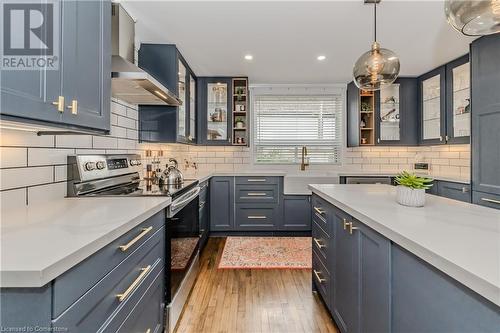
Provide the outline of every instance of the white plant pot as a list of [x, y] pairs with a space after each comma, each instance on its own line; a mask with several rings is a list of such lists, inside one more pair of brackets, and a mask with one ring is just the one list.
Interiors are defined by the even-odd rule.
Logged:
[[398, 203], [405, 206], [416, 207], [423, 207], [425, 203], [425, 189], [412, 189], [406, 186], [398, 185], [397, 188], [397, 192], [396, 199]]

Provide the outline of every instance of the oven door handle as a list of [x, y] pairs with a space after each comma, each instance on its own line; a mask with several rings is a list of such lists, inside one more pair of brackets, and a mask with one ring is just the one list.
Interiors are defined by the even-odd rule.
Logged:
[[196, 197], [197, 197], [200, 192], [200, 187], [196, 187], [193, 191], [193, 194], [191, 195], [187, 198], [179, 202], [173, 202], [171, 205], [171, 210], [176, 210], [177, 208], [182, 206], [188, 203]]

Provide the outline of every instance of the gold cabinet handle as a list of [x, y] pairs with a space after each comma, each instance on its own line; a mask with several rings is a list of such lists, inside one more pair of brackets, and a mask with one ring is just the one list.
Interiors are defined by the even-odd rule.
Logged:
[[313, 207], [316, 212], [321, 215], [322, 215], [326, 212], [324, 210], [318, 207]]
[[439, 140], [442, 142], [443, 141], [443, 137], [441, 136], [439, 136]]
[[465, 187], [462, 187], [462, 193], [468, 193], [469, 192], [469, 188]]
[[491, 203], [500, 204], [500, 201], [492, 199], [486, 198], [481, 198], [481, 200], [487, 202]]
[[355, 230], [359, 229], [358, 227], [354, 227], [353, 224], [353, 222], [349, 222], [349, 232], [352, 236], [353, 232], [353, 230]]
[[145, 333], [150, 333], [151, 331], [152, 330], [148, 328]]
[[58, 96], [58, 100], [54, 102], [51, 103], [55, 106], [56, 106], [58, 111], [62, 113], [64, 112], [64, 96]]
[[445, 137], [445, 141], [448, 142], [449, 141], [449, 137], [447, 134]]
[[343, 229], [346, 230], [347, 230], [347, 228], [350, 222], [346, 222], [348, 221], [344, 218], [343, 219]]
[[248, 192], [247, 195], [250, 196], [266, 196], [266, 193], [264, 192]]
[[71, 105], [68, 105], [67, 108], [70, 109], [72, 114], [76, 115], [78, 112], [78, 101], [76, 100], [72, 100]]
[[255, 179], [247, 179], [248, 182], [264, 182], [267, 180], [265, 179], [257, 179], [253, 178]]
[[320, 283], [322, 283], [326, 281], [326, 279], [320, 277], [319, 273], [320, 275], [320, 272], [319, 271], [313, 270], [314, 273], [317, 279]]
[[319, 240], [320, 239], [314, 238], [313, 239], [316, 244], [320, 249], [326, 247], [326, 245], [320, 243]]
[[148, 267], [142, 268], [141, 269], [141, 273], [125, 291], [125, 292], [116, 295], [116, 298], [117, 296], [119, 302], [121, 302], [126, 299], [129, 295], [142, 280], [145, 276], [150, 270], [151, 269], [151, 265], [146, 266]]
[[142, 232], [133, 239], [128, 243], [124, 245], [119, 246], [120, 250], [124, 252], [126, 251], [137, 242], [152, 230], [153, 228], [151, 225], [150, 227], [144, 228], [142, 228]]
[[250, 215], [246, 218], [251, 219], [267, 219], [267, 217], [266, 216], [258, 215], [252, 216], [254, 215]]

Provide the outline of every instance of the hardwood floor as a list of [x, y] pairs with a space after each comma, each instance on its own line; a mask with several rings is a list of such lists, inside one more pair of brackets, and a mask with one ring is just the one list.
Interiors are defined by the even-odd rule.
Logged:
[[176, 333], [280, 333], [305, 332], [309, 333], [318, 332], [339, 332], [318, 296], [311, 292], [311, 270], [218, 270], [217, 268], [223, 249], [225, 238], [211, 238], [201, 256], [200, 262], [201, 266], [200, 273], [179, 321]]

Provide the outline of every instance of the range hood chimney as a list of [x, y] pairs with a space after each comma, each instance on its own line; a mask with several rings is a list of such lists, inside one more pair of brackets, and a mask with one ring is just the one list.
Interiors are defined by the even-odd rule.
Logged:
[[181, 100], [173, 93], [151, 75], [134, 64], [134, 49], [135, 27], [134, 21], [121, 5], [117, 3], [112, 3], [112, 10], [112, 96], [132, 104], [145, 105], [163, 105], [178, 106], [182, 104]]

